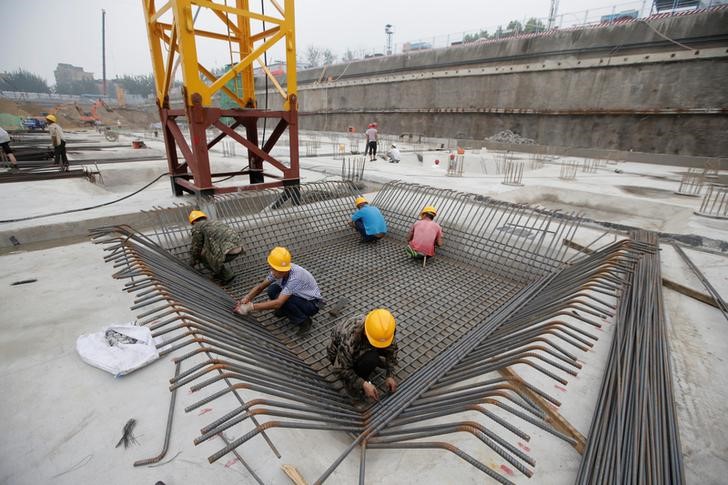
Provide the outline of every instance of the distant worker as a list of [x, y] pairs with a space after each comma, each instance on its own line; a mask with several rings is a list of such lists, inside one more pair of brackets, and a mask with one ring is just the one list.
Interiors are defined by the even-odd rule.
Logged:
[[[299, 326], [299, 335], [307, 332], [312, 326], [312, 318], [324, 304], [317, 282], [311, 273], [304, 268], [291, 262], [291, 254], [285, 247], [274, 247], [266, 258], [271, 270], [264, 280], [249, 291], [235, 306], [234, 312], [242, 315], [246, 315], [254, 311], [275, 310], [274, 315], [281, 317], [286, 316], [292, 324]], [[267, 289], [269, 301], [257, 303], [253, 303], [254, 298]]]
[[214, 276], [224, 284], [230, 283], [235, 276], [234, 272], [225, 265], [244, 252], [242, 246], [240, 234], [221, 221], [209, 220], [204, 212], [197, 210], [192, 210], [188, 218], [192, 228], [192, 238], [190, 252], [192, 266], [200, 262], [213, 272]]
[[435, 246], [441, 247], [443, 243], [443, 234], [441, 226], [433, 220], [437, 214], [436, 208], [432, 206], [425, 206], [420, 214], [420, 219], [414, 223], [408, 234], [406, 251], [409, 256], [416, 259], [422, 259], [426, 257], [433, 257], [435, 254]]
[[390, 149], [387, 153], [387, 157], [388, 157], [390, 163], [399, 163], [401, 159], [401, 155], [399, 150], [395, 144], [392, 144]]
[[18, 169], [17, 160], [11, 147], [10, 148], [10, 143], [11, 139], [9, 134], [4, 129], [0, 127], [0, 146], [3, 152], [7, 157], [10, 163], [11, 167], [14, 171]]
[[372, 374], [377, 367], [385, 371], [385, 384], [390, 393], [396, 392], [395, 368], [398, 362], [398, 346], [395, 338], [396, 324], [395, 318], [387, 309], [379, 308], [369, 312], [366, 316], [362, 315], [353, 316], [341, 322], [332, 329], [330, 342], [327, 349], [327, 356], [333, 367], [333, 371], [344, 384], [352, 398], [358, 399], [363, 395], [374, 400], [380, 400], [379, 391], [370, 380]]
[[370, 205], [366, 199], [360, 196], [355, 199], [355, 205], [357, 209], [351, 217], [351, 221], [348, 222], [349, 225], [357, 230], [361, 236], [363, 242], [375, 242], [385, 236], [388, 230], [386, 222], [380, 210], [376, 207]]
[[62, 129], [58, 123], [55, 115], [50, 114], [45, 117], [49, 124], [48, 128], [54, 150], [54, 164], [57, 165], [61, 164], [62, 169], [65, 171], [69, 171], [69, 164], [66, 152], [66, 145], [64, 133]]
[[368, 153], [370, 157], [370, 161], [375, 161], [376, 159], [378, 132], [376, 127], [376, 123], [370, 123], [367, 130], [365, 132], [365, 136], [367, 144], [365, 148], [364, 156]]

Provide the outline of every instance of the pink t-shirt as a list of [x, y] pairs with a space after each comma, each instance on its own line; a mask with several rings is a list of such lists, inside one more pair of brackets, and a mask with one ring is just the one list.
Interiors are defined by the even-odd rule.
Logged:
[[368, 128], [365, 133], [366, 133], [367, 139], [369, 142], [376, 141], [377, 139], [377, 130], [374, 128]]
[[439, 224], [427, 218], [425, 218], [415, 222], [410, 232], [411, 237], [410, 246], [419, 253], [431, 257], [435, 255], [435, 241], [442, 236], [442, 230]]

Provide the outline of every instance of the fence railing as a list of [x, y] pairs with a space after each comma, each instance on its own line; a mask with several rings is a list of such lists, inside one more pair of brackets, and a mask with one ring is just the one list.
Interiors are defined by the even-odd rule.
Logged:
[[[453, 46], [484, 40], [496, 40], [513, 37], [524, 34], [537, 33], [552, 29], [560, 29], [584, 27], [621, 22], [626, 20], [650, 17], [653, 13], [653, 2], [645, 0], [635, 0], [599, 7], [576, 11], [558, 13], [553, 19], [546, 16], [524, 16], [520, 19], [513, 19], [513, 24], [509, 27], [510, 22], [506, 22], [458, 32], [436, 35], [395, 43], [392, 54]], [[383, 43], [381, 47], [360, 49], [362, 57], [383, 55], [386, 51]], [[700, 8], [708, 8], [722, 4], [720, 0], [708, 0], [702, 4]]]

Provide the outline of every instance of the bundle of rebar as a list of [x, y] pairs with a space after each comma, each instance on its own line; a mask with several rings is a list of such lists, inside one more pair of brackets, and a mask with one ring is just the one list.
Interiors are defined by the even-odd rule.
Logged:
[[632, 236], [641, 249], [640, 257], [634, 263], [634, 278], [620, 302], [615, 333], [599, 398], [593, 417], [586, 451], [583, 457], [576, 480], [577, 484], [600, 484], [607, 483], [632, 484], [661, 483], [680, 484], [685, 482], [671, 376], [670, 355], [663, 303], [659, 253], [656, 234], [637, 230]]

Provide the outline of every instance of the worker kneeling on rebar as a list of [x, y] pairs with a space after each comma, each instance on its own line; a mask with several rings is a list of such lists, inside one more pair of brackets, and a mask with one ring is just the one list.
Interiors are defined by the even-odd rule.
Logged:
[[[316, 314], [323, 305], [323, 301], [320, 290], [314, 277], [308, 270], [291, 262], [291, 254], [285, 247], [275, 247], [269, 253], [267, 260], [271, 270], [264, 280], [249, 291], [237, 304], [234, 310], [237, 314], [246, 315], [253, 311], [270, 310], [275, 310], [275, 315], [279, 317], [287, 316], [291, 323], [299, 326], [299, 333], [303, 333], [309, 330], [312, 324], [312, 316]], [[265, 289], [270, 301], [258, 303], [252, 301]]]
[[214, 276], [225, 285], [234, 279], [235, 273], [224, 264], [229, 262], [244, 252], [242, 246], [240, 234], [222, 222], [214, 220], [209, 220], [204, 212], [197, 210], [192, 210], [189, 215], [189, 221], [192, 226], [192, 239], [190, 253], [192, 266], [200, 262], [212, 271]]
[[361, 236], [363, 242], [375, 242], [385, 236], [388, 228], [385, 220], [382, 214], [378, 208], [369, 204], [364, 197], [360, 196], [355, 199], [355, 205], [357, 210], [351, 217], [351, 221], [348, 222], [349, 225], [357, 230]]
[[408, 255], [415, 259], [421, 259], [435, 256], [435, 247], [441, 247], [443, 243], [443, 234], [441, 226], [433, 220], [437, 214], [436, 208], [432, 206], [425, 206], [419, 215], [420, 219], [414, 223], [409, 232], [408, 237], [408, 246], [405, 248]]
[[397, 362], [398, 346], [395, 338], [396, 324], [395, 318], [387, 309], [379, 308], [369, 312], [366, 316], [362, 315], [354, 316], [339, 323], [332, 331], [331, 340], [327, 349], [327, 355], [338, 378], [344, 383], [349, 394], [355, 399], [360, 399], [364, 396], [377, 401], [380, 397], [379, 390], [370, 380], [375, 368], [382, 368], [385, 372], [385, 384], [390, 393], [395, 393], [397, 385], [394, 375]]

